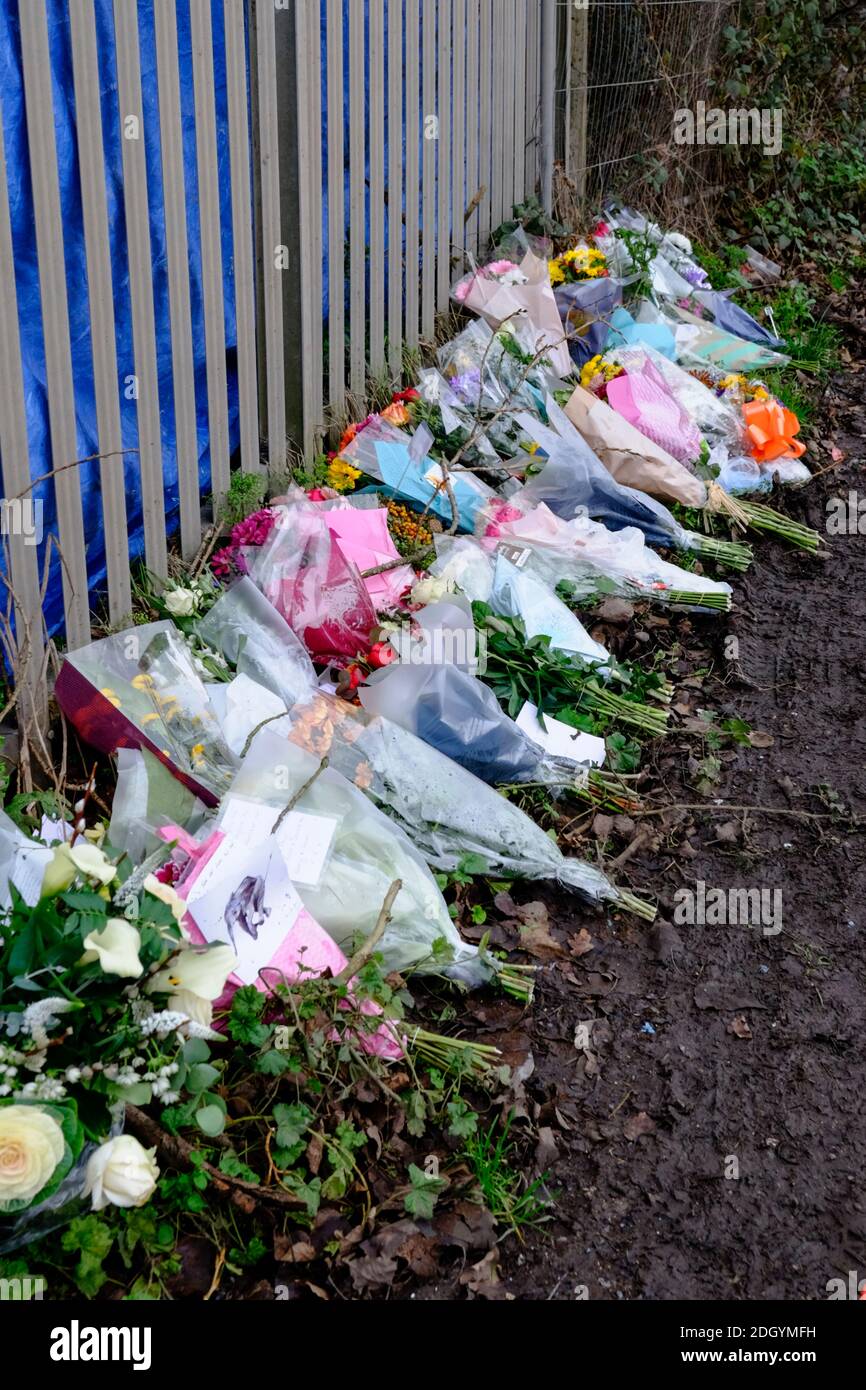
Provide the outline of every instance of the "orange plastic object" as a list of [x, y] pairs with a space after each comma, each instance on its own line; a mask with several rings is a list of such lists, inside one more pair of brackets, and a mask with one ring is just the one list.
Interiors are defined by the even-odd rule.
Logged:
[[805, 446], [793, 437], [800, 431], [800, 423], [796, 415], [775, 399], [767, 401], [755, 400], [744, 405], [743, 412], [749, 438], [751, 455], [759, 462], [769, 462], [782, 457], [799, 458], [805, 451]]

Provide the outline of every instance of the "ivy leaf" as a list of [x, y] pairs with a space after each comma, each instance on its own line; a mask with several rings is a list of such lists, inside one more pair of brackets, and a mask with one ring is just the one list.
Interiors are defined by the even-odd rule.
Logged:
[[404, 1205], [409, 1214], [423, 1220], [431, 1220], [439, 1196], [447, 1185], [446, 1180], [428, 1175], [412, 1163], [409, 1168], [411, 1188], [404, 1198]]

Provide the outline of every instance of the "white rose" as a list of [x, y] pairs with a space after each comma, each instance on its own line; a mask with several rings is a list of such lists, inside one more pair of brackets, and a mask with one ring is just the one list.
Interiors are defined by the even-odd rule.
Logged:
[[110, 1204], [126, 1208], [145, 1205], [155, 1190], [160, 1169], [155, 1160], [155, 1149], [147, 1150], [132, 1135], [120, 1135], [104, 1143], [95, 1151], [87, 1163], [84, 1196], [91, 1196], [93, 1211], [100, 1211]]
[[174, 616], [184, 617], [193, 615], [198, 605], [198, 598], [195, 592], [191, 589], [179, 587], [171, 590], [167, 593], [164, 600], [167, 611]]
[[132, 979], [137, 978], [144, 972], [139, 956], [141, 941], [139, 931], [134, 925], [122, 918], [108, 918], [104, 928], [90, 933], [84, 940], [85, 952], [81, 959], [82, 965], [98, 961], [104, 973]]
[[53, 1116], [35, 1106], [18, 1104], [0, 1108], [0, 1210], [4, 1203], [12, 1201], [30, 1201], [46, 1186], [64, 1155], [65, 1142], [61, 1126]]
[[426, 606], [441, 600], [452, 590], [449, 580], [439, 577], [431, 576], [423, 580], [417, 581], [411, 592], [411, 603]]

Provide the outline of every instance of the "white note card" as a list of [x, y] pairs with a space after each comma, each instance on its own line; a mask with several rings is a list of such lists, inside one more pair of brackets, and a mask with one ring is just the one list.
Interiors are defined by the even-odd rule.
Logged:
[[518, 714], [516, 724], [534, 742], [551, 755], [598, 767], [603, 765], [605, 757], [605, 739], [578, 730], [548, 715], [544, 714], [544, 727], [538, 722], [538, 710], [534, 704], [527, 702]]

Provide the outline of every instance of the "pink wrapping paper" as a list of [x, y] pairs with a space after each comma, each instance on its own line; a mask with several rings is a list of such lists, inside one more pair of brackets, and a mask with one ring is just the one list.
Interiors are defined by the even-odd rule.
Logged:
[[686, 411], [672, 396], [659, 372], [651, 362], [646, 361], [640, 370], [630, 369], [626, 375], [617, 377], [607, 383], [606, 392], [607, 401], [624, 419], [683, 464], [693, 462], [700, 456], [701, 442], [700, 432]]
[[553, 369], [561, 376], [568, 376], [573, 369], [561, 319], [550, 280], [547, 262], [528, 251], [518, 267], [527, 278], [527, 284], [510, 286], [484, 276], [483, 269], [476, 274], [462, 303], [481, 316], [496, 331], [504, 321], [523, 311], [535, 333], [536, 348], [546, 347]]
[[[261, 973], [274, 976], [271, 985], [283, 982], [292, 984], [329, 974], [334, 978], [345, 969], [349, 959], [304, 907], [287, 932], [273, 958]], [[215, 831], [200, 845], [178, 826], [167, 826], [157, 833], [167, 842], [178, 842], [190, 855], [190, 863], [177, 886], [178, 895], [185, 900], [192, 886], [225, 837], [221, 831]], [[353, 1035], [362, 1051], [390, 1060], [400, 1060], [404, 1054], [393, 1024], [385, 1021], [375, 1032]], [[244, 982], [234, 974], [229, 976], [224, 993], [214, 1005], [215, 1011], [227, 1009], [235, 992]], [[182, 923], [191, 940], [197, 944], [209, 944], [188, 911]], [[383, 1009], [372, 1000], [363, 1000], [359, 1011], [368, 1018], [383, 1015]], [[270, 984], [259, 976], [254, 985], [261, 992], [267, 992]], [[349, 1009], [353, 1001], [350, 988], [348, 998], [340, 1006]], [[335, 1029], [331, 1036], [332, 1041], [339, 1041], [339, 1034]]]
[[[386, 508], [364, 509], [349, 506], [344, 508], [333, 508], [324, 512], [328, 527], [343, 554], [361, 573], [398, 559], [399, 555], [388, 528], [388, 513]], [[362, 580], [370, 597], [379, 612], [397, 606], [401, 597], [415, 582], [414, 572], [409, 565]]]

